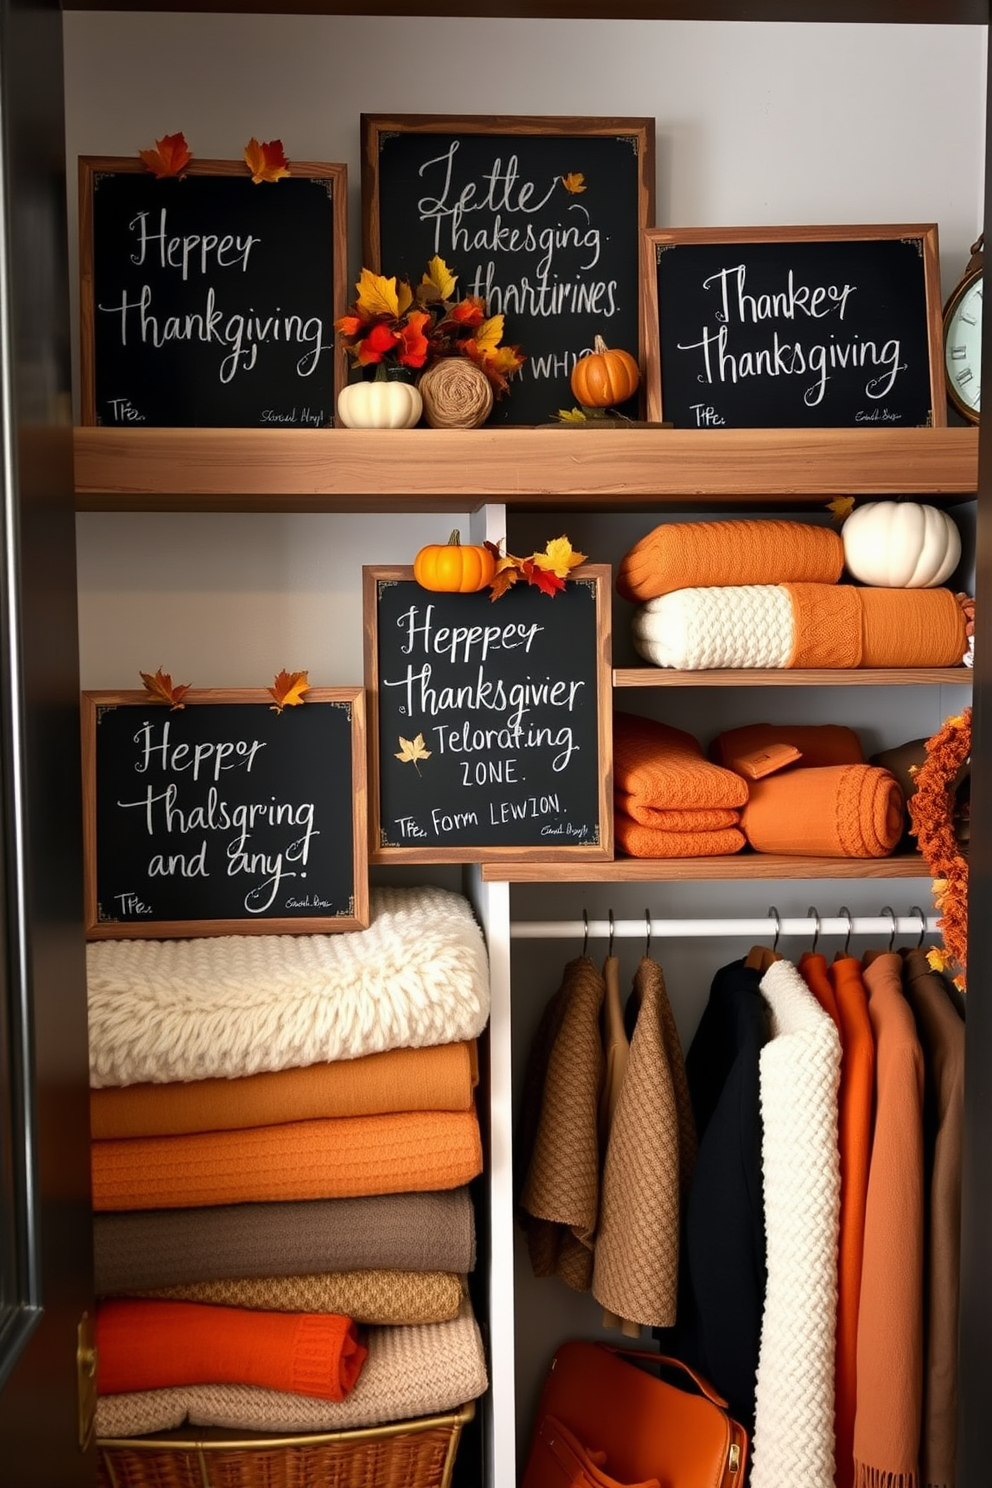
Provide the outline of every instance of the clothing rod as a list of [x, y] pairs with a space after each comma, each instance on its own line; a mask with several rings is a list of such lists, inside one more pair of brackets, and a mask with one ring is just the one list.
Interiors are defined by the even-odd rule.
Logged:
[[608, 940], [612, 934], [614, 939], [646, 939], [650, 927], [651, 938], [754, 937], [825, 936], [876, 935], [880, 936], [934, 934], [937, 930], [937, 918], [921, 912], [907, 915], [855, 916], [770, 916], [734, 919], [678, 919], [656, 918], [647, 914], [638, 919], [592, 919], [510, 922], [511, 939], [571, 939]]

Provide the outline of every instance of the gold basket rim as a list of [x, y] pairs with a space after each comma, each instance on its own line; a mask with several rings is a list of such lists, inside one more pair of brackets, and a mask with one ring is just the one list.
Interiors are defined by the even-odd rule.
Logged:
[[315, 1446], [340, 1443], [390, 1439], [398, 1436], [418, 1434], [440, 1428], [461, 1428], [475, 1417], [476, 1403], [472, 1400], [452, 1412], [387, 1423], [371, 1427], [347, 1429], [329, 1432], [228, 1439], [209, 1439], [193, 1436], [181, 1438], [158, 1436], [125, 1437], [121, 1438], [97, 1437], [96, 1450], [126, 1449], [136, 1451], [202, 1452], [267, 1450], [300, 1446]]

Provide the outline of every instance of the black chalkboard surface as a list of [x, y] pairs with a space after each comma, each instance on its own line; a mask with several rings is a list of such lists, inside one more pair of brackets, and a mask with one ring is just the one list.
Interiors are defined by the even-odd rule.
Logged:
[[254, 933], [314, 933], [362, 928], [368, 925], [367, 842], [364, 695], [360, 688], [313, 688], [303, 704], [276, 713], [265, 690], [190, 690], [178, 711], [151, 701], [145, 692], [87, 692], [82, 695], [86, 928], [89, 938], [157, 938]]
[[[504, 343], [518, 345], [528, 358], [487, 420], [490, 424], [541, 425], [575, 404], [568, 379], [577, 357], [592, 349], [595, 335], [637, 356], [639, 344], [638, 279], [639, 230], [652, 220], [654, 189], [654, 119], [643, 118], [392, 116], [362, 115], [364, 262], [383, 273], [418, 283], [429, 260], [438, 253], [458, 279], [457, 294], [483, 297], [489, 315], [505, 314]], [[637, 398], [624, 405], [623, 412], [637, 417]]]
[[946, 423], [936, 226], [906, 226], [680, 230], [652, 229], [645, 233], [645, 338], [647, 346], [648, 416], [672, 422], [676, 428], [848, 427], [903, 428]]
[[336, 393], [346, 375], [341, 352], [335, 349], [334, 319], [344, 311], [346, 291], [346, 166], [292, 162], [290, 177], [255, 185], [243, 162], [193, 161], [182, 178], [157, 179], [136, 160], [86, 157], [80, 159], [82, 423], [129, 427], [162, 426], [317, 428], [333, 425]]
[[471, 594], [436, 593], [420, 587], [409, 568], [365, 568], [366, 678], [370, 712], [371, 764], [371, 861], [477, 861], [498, 857], [532, 860], [578, 857], [590, 861], [612, 858], [611, 694], [608, 565], [587, 565], [573, 571], [565, 589], [550, 597], [520, 583], [494, 603], [487, 591]]

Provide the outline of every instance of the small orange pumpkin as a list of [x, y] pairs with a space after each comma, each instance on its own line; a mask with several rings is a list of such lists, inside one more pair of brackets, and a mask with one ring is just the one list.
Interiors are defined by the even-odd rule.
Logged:
[[480, 591], [490, 584], [495, 574], [496, 559], [487, 547], [479, 545], [461, 545], [458, 529], [452, 531], [447, 544], [435, 544], [424, 546], [416, 555], [413, 567], [415, 580], [425, 589], [437, 592], [467, 593]]
[[601, 336], [595, 335], [593, 351], [578, 360], [572, 370], [570, 380], [572, 391], [579, 403], [587, 407], [605, 408], [623, 403], [635, 393], [639, 385], [640, 375], [636, 359], [626, 350], [608, 347]]

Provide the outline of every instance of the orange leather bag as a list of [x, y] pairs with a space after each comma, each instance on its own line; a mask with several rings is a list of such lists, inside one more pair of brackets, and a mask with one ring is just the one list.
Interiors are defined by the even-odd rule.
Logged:
[[[678, 1360], [648, 1352], [583, 1341], [568, 1341], [557, 1349], [542, 1391], [535, 1430], [521, 1488], [675, 1488], [739, 1488], [743, 1484], [748, 1445], [746, 1431], [727, 1414], [726, 1403], [704, 1379]], [[659, 1377], [659, 1369], [677, 1380]]]

